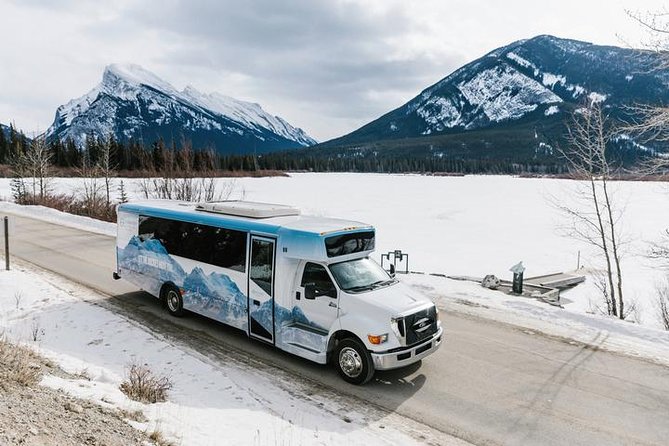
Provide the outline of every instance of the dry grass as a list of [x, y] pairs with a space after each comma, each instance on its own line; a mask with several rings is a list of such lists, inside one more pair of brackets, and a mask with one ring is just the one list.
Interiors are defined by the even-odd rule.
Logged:
[[174, 443], [170, 441], [165, 438], [161, 431], [157, 430], [155, 430], [149, 435], [149, 439], [153, 441], [157, 446], [174, 446]]
[[92, 200], [87, 200], [72, 194], [48, 194], [43, 197], [27, 194], [16, 201], [19, 205], [39, 205], [51, 208], [72, 214], [85, 216], [105, 221], [116, 222], [116, 217], [115, 204], [107, 205], [103, 196], [99, 195]]
[[136, 422], [143, 423], [149, 421], [141, 410], [130, 411], [125, 409], [121, 409], [117, 409], [117, 414], [122, 418], [131, 420]]
[[172, 387], [172, 383], [168, 376], [157, 376], [150, 370], [148, 366], [132, 363], [128, 368], [126, 380], [121, 383], [120, 390], [130, 398], [136, 401], [147, 403], [153, 403], [166, 401], [168, 392]]
[[0, 382], [6, 382], [15, 383], [26, 386], [30, 386], [39, 382], [41, 375], [40, 359], [34, 352], [27, 348], [8, 342], [4, 337], [0, 337]]

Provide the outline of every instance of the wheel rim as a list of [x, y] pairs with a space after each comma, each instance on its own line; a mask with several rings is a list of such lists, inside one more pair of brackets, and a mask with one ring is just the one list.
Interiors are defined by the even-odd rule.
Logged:
[[179, 301], [180, 297], [174, 290], [170, 290], [167, 295], [167, 299], [166, 299], [168, 307], [172, 312], [175, 312], [179, 310]]
[[362, 359], [359, 353], [354, 349], [350, 347], [345, 347], [340, 351], [339, 358], [339, 364], [341, 369], [345, 375], [351, 378], [356, 378], [362, 373], [363, 365]]

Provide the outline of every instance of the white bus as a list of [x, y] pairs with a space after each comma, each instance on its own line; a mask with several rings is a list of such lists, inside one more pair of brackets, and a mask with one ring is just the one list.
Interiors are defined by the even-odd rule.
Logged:
[[442, 328], [434, 302], [400, 283], [368, 256], [374, 251], [375, 231], [372, 226], [359, 222], [299, 215], [299, 210], [289, 206], [239, 201], [229, 201], [198, 204], [170, 201], [146, 201], [121, 204], [118, 208], [117, 267], [114, 277], [125, 279], [164, 301], [168, 313], [180, 317], [186, 309], [243, 330], [251, 337], [321, 364], [332, 362], [346, 381], [359, 385], [371, 379], [375, 371], [399, 368], [416, 362], [436, 351], [442, 340]]

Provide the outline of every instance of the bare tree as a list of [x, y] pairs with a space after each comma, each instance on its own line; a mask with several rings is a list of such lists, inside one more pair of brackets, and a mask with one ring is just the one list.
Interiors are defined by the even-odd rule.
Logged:
[[[639, 58], [643, 57], [650, 52], [656, 56], [651, 59], [644, 58], [648, 73], [659, 73], [669, 69], [669, 12], [666, 8], [656, 12], [649, 12], [627, 11], [628, 16], [638, 23], [646, 33], [641, 43], [645, 50], [640, 51]], [[669, 143], [669, 104], [656, 103], [654, 104], [635, 104], [629, 107], [630, 120], [624, 128], [625, 132], [632, 134], [637, 138], [649, 142]], [[659, 155], [647, 160], [639, 167], [642, 173], [651, 174], [664, 173], [669, 170], [669, 156], [658, 154]]]
[[567, 150], [560, 150], [574, 177], [581, 181], [574, 200], [567, 203], [556, 201], [557, 207], [570, 218], [569, 235], [583, 240], [602, 254], [605, 262], [605, 281], [599, 282], [603, 298], [606, 304], [608, 314], [624, 319], [627, 315], [625, 308], [619, 227], [621, 210], [615, 208], [613, 192], [609, 184], [614, 173], [607, 156], [607, 146], [615, 135], [614, 127], [598, 102], [591, 100], [575, 112], [569, 127], [569, 145]]
[[83, 214], [89, 216], [98, 218], [102, 215], [106, 215], [106, 209], [103, 209], [104, 203], [104, 186], [101, 180], [101, 171], [97, 164], [93, 165], [86, 151], [82, 160], [82, 165], [78, 173], [82, 180], [79, 193], [83, 210]]
[[28, 172], [32, 180], [32, 194], [35, 198], [39, 197], [40, 202], [44, 200], [48, 192], [48, 176], [51, 165], [52, 155], [43, 136], [34, 138], [23, 156], [24, 160], [24, 165]]
[[29, 145], [24, 153], [18, 153], [13, 155], [10, 159], [10, 163], [13, 175], [12, 186], [13, 195], [16, 202], [26, 204], [43, 203], [49, 192], [49, 176], [50, 172], [52, 155], [43, 137], [36, 137]]
[[641, 43], [644, 48], [659, 54], [664, 57], [660, 57], [655, 65], [655, 69], [664, 69], [669, 68], [669, 57], [665, 57], [666, 53], [669, 48], [667, 44], [669, 37], [669, 10], [664, 9], [657, 11], [648, 11], [644, 12], [628, 10], [626, 11], [628, 16], [639, 24], [645, 33], [645, 37]]
[[111, 208], [111, 190], [113, 186], [113, 178], [116, 174], [117, 167], [113, 160], [113, 155], [112, 141], [113, 135], [110, 135], [102, 144], [101, 151], [97, 165], [97, 167], [104, 181], [105, 197], [105, 203], [107, 208]]
[[[646, 33], [642, 45], [646, 50], [655, 53], [654, 63], [650, 66], [649, 72], [666, 76], [666, 72], [669, 68], [669, 11], [666, 7], [659, 11], [649, 12], [627, 11], [628, 15], [639, 24]], [[634, 105], [630, 110], [633, 117], [630, 123], [626, 126], [625, 130], [636, 137], [648, 142], [658, 143], [665, 146], [669, 143], [669, 104], [657, 103]], [[660, 267], [669, 268], [669, 229], [665, 229], [658, 241], [651, 244], [651, 248], [648, 257], [660, 262]], [[640, 168], [642, 173], [648, 175], [667, 175], [669, 171], [669, 154], [659, 152], [656, 156], [644, 161]], [[669, 289], [666, 285], [657, 289], [657, 315], [665, 330], [669, 330]]]
[[140, 192], [145, 198], [166, 199], [194, 202], [219, 201], [227, 199], [235, 192], [236, 186], [235, 181], [229, 181], [220, 186], [215, 176], [215, 166], [213, 153], [205, 152], [201, 155], [202, 161], [198, 167], [195, 162], [196, 153], [188, 141], [182, 141], [181, 147], [177, 150], [166, 149], [161, 152], [162, 166], [160, 172], [152, 168], [152, 177], [140, 180], [139, 185]]
[[658, 318], [660, 322], [665, 330], [669, 331], [669, 287], [665, 286], [658, 289], [657, 308], [657, 312]]

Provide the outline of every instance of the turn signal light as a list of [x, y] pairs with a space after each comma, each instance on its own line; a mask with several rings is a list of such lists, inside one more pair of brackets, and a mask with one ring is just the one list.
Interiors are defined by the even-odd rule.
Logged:
[[378, 335], [374, 335], [368, 334], [368, 339], [371, 344], [377, 344], [377, 345], [387, 341], [387, 334]]

